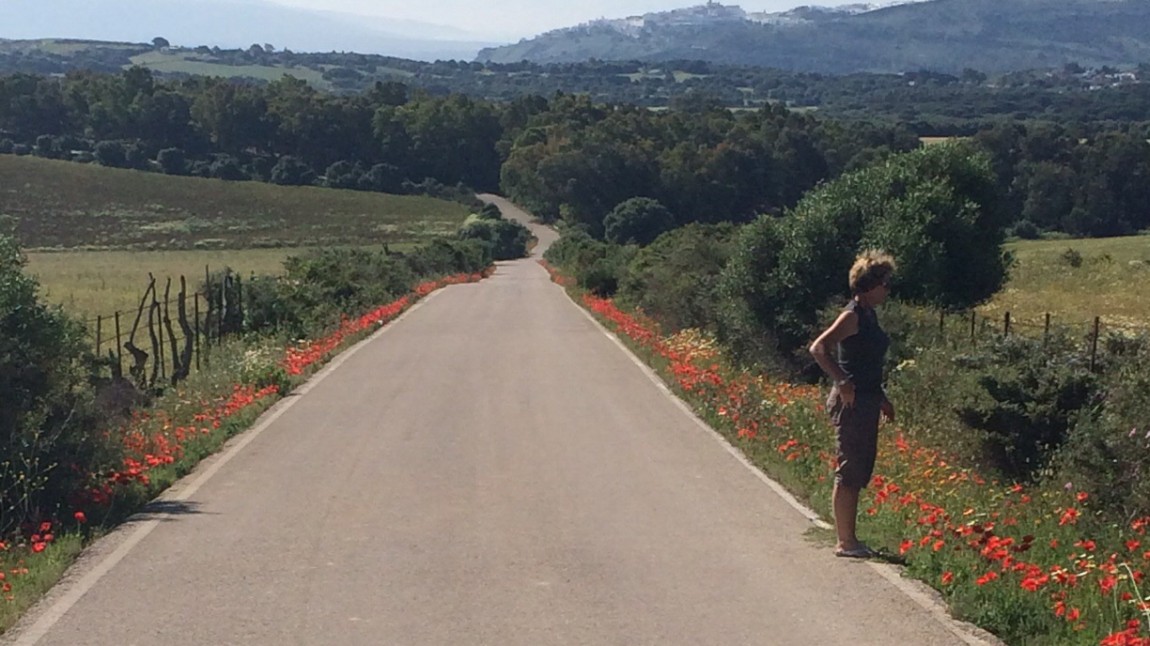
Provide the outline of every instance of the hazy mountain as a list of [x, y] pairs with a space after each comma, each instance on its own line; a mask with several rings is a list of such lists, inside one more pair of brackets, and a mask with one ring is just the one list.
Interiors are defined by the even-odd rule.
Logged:
[[296, 51], [354, 51], [422, 60], [448, 59], [471, 60], [481, 48], [496, 44], [479, 40], [464, 32], [447, 27], [408, 21], [391, 21], [354, 15], [292, 8], [260, 0], [199, 0], [193, 4], [172, 0], [0, 0], [0, 39], [69, 38], [130, 42], [148, 42], [160, 35], [176, 45], [194, 46], [203, 45], [231, 48], [267, 43]]
[[832, 73], [895, 72], [924, 69], [953, 72], [971, 68], [989, 72], [1061, 66], [1071, 61], [1090, 66], [1127, 66], [1150, 61], [1150, 3], [1146, 0], [931, 0], [878, 8], [855, 5], [839, 9], [803, 7], [786, 12], [750, 14], [738, 7], [714, 4], [617, 20], [602, 20], [551, 32], [516, 44], [482, 50], [477, 60], [505, 63], [526, 60], [537, 62], [571, 62], [591, 59], [656, 61], [686, 59]]

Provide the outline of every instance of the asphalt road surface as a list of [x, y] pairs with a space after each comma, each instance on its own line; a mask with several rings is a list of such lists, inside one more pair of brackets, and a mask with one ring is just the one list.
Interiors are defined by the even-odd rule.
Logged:
[[[833, 557], [827, 544], [807, 537], [811, 524], [652, 381], [648, 374], [555, 286], [534, 259], [501, 264], [494, 276], [477, 284], [453, 286], [438, 292], [271, 411], [266, 420], [177, 486], [158, 507], [92, 547], [55, 591], [6, 637], [7, 643], [78, 646], [259, 644], [536, 645], [749, 644], [959, 644], [980, 642], [882, 575], [878, 566]], [[541, 248], [554, 234], [541, 229]]]

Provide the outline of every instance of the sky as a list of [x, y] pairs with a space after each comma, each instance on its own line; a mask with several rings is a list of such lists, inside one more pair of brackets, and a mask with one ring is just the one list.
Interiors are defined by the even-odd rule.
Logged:
[[[371, 0], [271, 0], [278, 4], [301, 8], [357, 14], [367, 16], [406, 20], [450, 27], [480, 38], [515, 42], [549, 30], [572, 26], [599, 18], [618, 18], [703, 4], [704, 0], [523, 0]], [[781, 11], [803, 5], [836, 6], [853, 4], [859, 0], [816, 0], [804, 2], [800, 0], [723, 0], [722, 4], [737, 5], [748, 12]]]

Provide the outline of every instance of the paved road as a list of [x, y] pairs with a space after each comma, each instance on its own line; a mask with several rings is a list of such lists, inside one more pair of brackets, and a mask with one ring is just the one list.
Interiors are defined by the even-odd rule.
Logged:
[[555, 285], [532, 259], [503, 264], [488, 281], [444, 289], [356, 352], [301, 395], [280, 403], [275, 420], [243, 439], [249, 443], [177, 486], [184, 496], [96, 545], [56, 592], [7, 639], [47, 645], [374, 644], [430, 645], [853, 644], [955, 644], [959, 637], [866, 564], [833, 559], [828, 548], [803, 538], [811, 524], [691, 419]]

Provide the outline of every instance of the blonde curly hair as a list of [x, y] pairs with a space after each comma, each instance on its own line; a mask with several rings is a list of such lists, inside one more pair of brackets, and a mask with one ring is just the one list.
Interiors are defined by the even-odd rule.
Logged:
[[895, 260], [890, 254], [879, 250], [864, 250], [856, 259], [849, 273], [849, 286], [853, 295], [865, 293], [888, 281], [895, 271], [897, 267]]

